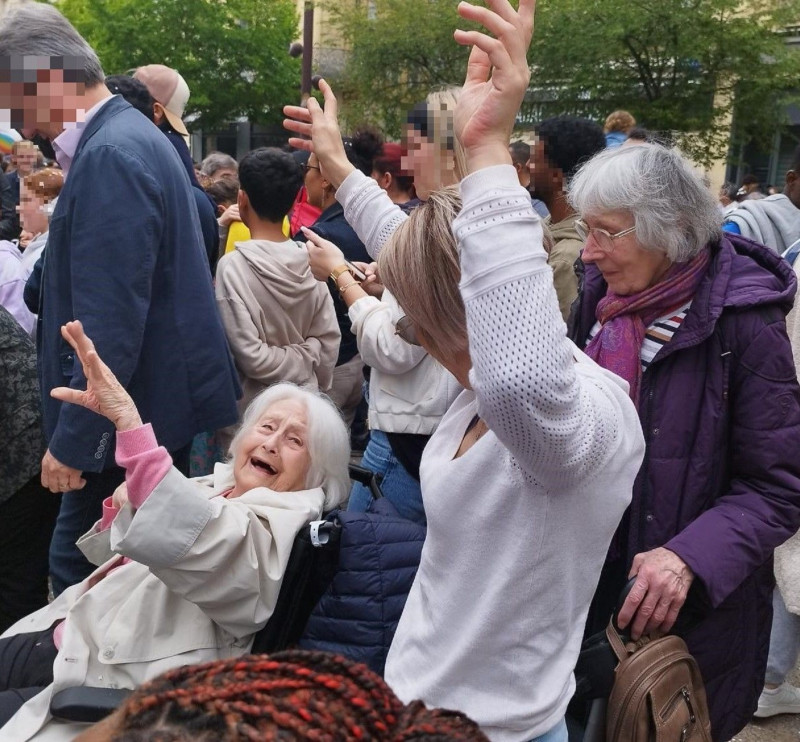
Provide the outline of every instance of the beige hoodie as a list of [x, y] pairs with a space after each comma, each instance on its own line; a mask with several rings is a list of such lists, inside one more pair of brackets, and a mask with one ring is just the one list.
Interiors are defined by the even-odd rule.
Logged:
[[578, 288], [578, 279], [574, 269], [574, 264], [579, 257], [584, 243], [579, 237], [574, 227], [577, 217], [576, 213], [556, 224], [550, 225], [550, 229], [554, 244], [548, 255], [548, 263], [553, 271], [553, 279], [558, 298], [559, 306], [564, 322], [568, 320], [571, 306], [577, 296]]
[[340, 341], [340, 335], [332, 299], [325, 284], [317, 281], [311, 273], [305, 248], [291, 240], [279, 243], [263, 240], [236, 242], [235, 250], [219, 259], [216, 277], [216, 300], [243, 387], [243, 397], [239, 404], [240, 414], [259, 392], [270, 385], [283, 381], [312, 386], [327, 391], [330, 387]]

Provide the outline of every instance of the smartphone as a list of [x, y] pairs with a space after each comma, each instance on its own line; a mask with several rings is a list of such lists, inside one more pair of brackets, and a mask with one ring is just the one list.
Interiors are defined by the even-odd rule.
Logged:
[[349, 261], [345, 261], [345, 263], [354, 276], [359, 282], [363, 281], [367, 278], [366, 274]]

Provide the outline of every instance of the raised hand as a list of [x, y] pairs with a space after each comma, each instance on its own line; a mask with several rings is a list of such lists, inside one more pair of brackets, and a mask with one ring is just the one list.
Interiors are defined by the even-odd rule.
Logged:
[[142, 422], [133, 400], [111, 371], [101, 359], [79, 321], [74, 321], [62, 326], [62, 336], [74, 349], [82, 365], [87, 382], [87, 389], [83, 391], [66, 387], [59, 387], [51, 390], [51, 396], [62, 401], [82, 406], [105, 417], [115, 424], [116, 430], [127, 430], [142, 426]]
[[332, 90], [325, 80], [320, 80], [319, 87], [324, 99], [324, 107], [321, 107], [315, 98], [310, 97], [307, 102], [307, 108], [292, 105], [283, 107], [284, 113], [287, 117], [283, 123], [285, 129], [303, 136], [289, 138], [289, 144], [294, 147], [316, 153], [320, 166], [320, 174], [336, 188], [355, 168], [347, 159], [338, 122], [338, 103]]
[[457, 30], [454, 35], [456, 41], [463, 45], [472, 45], [464, 86], [454, 113], [455, 133], [464, 147], [470, 172], [492, 165], [510, 162], [508, 147], [514, 123], [530, 79], [530, 72], [527, 61], [527, 51], [532, 37], [535, 0], [519, 0], [519, 10], [515, 11], [507, 0], [487, 0], [489, 8], [463, 2], [459, 2], [458, 13], [462, 18], [479, 23], [494, 36], [482, 32]]

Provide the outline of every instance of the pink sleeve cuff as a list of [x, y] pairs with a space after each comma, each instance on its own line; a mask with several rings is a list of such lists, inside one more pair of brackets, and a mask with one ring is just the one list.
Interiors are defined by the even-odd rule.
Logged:
[[131, 431], [118, 431], [116, 435], [116, 463], [126, 469], [126, 480], [128, 491], [128, 498], [132, 506], [138, 509], [164, 477], [172, 466], [172, 460], [165, 448], [158, 446], [152, 427], [149, 423]]
[[99, 529], [101, 532], [107, 530], [111, 525], [114, 519], [119, 511], [112, 505], [112, 497], [108, 496], [102, 503], [102, 514], [100, 522]]

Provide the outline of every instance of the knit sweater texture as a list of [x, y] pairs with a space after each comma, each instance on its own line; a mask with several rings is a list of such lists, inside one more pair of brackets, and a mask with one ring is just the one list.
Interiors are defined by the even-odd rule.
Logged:
[[[421, 563], [387, 660], [386, 680], [405, 703], [419, 697], [428, 705], [459, 709], [478, 722], [493, 742], [524, 742], [545, 733], [561, 721], [574, 690], [573, 670], [580, 646], [586, 615], [613, 532], [630, 500], [633, 483], [643, 457], [644, 445], [638, 418], [623, 381], [593, 363], [567, 339], [542, 241], [541, 223], [511, 166], [501, 165], [478, 171], [461, 182], [463, 210], [452, 226], [460, 249], [462, 294], [466, 308], [471, 361], [470, 389], [463, 392], [444, 416], [422, 457], [421, 481], [428, 528]], [[470, 422], [478, 413], [490, 430], [460, 457], [455, 457]]]

